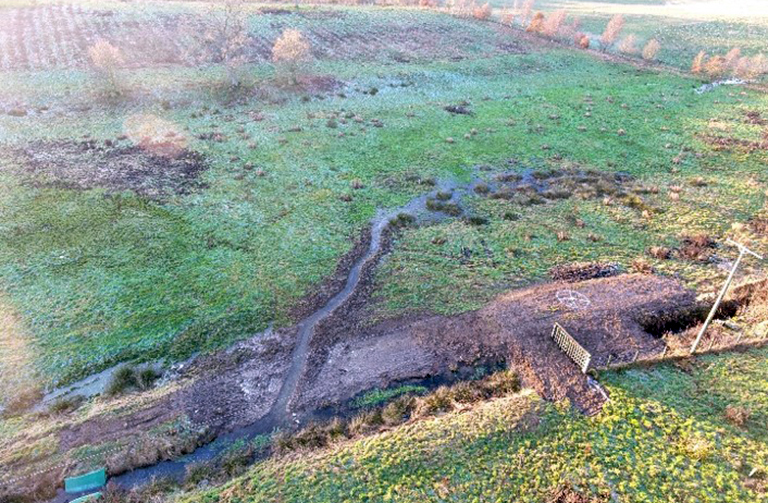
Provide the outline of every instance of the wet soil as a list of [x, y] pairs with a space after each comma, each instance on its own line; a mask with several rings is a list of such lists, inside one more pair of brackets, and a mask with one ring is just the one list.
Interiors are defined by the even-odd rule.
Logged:
[[[355, 331], [347, 325], [335, 331], [335, 339], [341, 339], [327, 350], [328, 356], [318, 370], [310, 371], [295, 400], [297, 408], [311, 408], [348, 399], [366, 388], [380, 387], [399, 380], [449, 372], [458, 365], [500, 357], [520, 373], [526, 384], [550, 400], [568, 398], [582, 410], [589, 413], [598, 410], [604, 399], [587, 383], [583, 374], [557, 347], [550, 337], [553, 324], [559, 322], [589, 351], [597, 356], [630, 350], [663, 349], [663, 343], [645, 331], [638, 320], [648, 313], [658, 313], [695, 304], [695, 295], [673, 280], [647, 275], [623, 275], [574, 283], [549, 283], [504, 294], [483, 309], [453, 317], [431, 316], [384, 322], [374, 327]], [[564, 289], [575, 290], [590, 300], [590, 306], [582, 310], [574, 310], [559, 303], [557, 293]]]
[[36, 141], [16, 151], [27, 182], [33, 186], [66, 188], [83, 190], [95, 188], [102, 188], [114, 193], [130, 190], [147, 197], [158, 198], [173, 194], [185, 194], [204, 187], [200, 177], [208, 166], [202, 154], [187, 150], [181, 150], [173, 156], [157, 155], [134, 145], [120, 144], [116, 141], [108, 145], [103, 142], [89, 141], [64, 141], [54, 142]]

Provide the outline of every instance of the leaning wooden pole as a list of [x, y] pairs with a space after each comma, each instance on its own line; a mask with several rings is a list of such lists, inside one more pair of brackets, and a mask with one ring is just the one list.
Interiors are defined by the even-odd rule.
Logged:
[[739, 248], [740, 252], [738, 258], [731, 269], [730, 273], [717, 298], [704, 324], [698, 334], [690, 350], [690, 354], [693, 354], [696, 350], [703, 336], [716, 313], [725, 295], [733, 280], [736, 271], [745, 255], [749, 254], [763, 261], [763, 257], [750, 250], [745, 246], [741, 244], [728, 239], [727, 243]]

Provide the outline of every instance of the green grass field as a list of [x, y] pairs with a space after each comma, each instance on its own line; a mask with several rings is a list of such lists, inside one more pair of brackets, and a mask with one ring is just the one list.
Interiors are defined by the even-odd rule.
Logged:
[[[465, 184], [477, 177], [489, 183], [509, 173], [541, 180], [553, 173], [597, 173], [617, 184], [593, 190], [577, 187], [546, 197], [535, 194], [492, 197], [477, 191], [464, 198], [465, 214], [428, 225], [401, 228], [373, 275], [373, 288], [360, 325], [422, 313], [452, 315], [480, 308], [503, 291], [548, 280], [551, 267], [582, 261], [612, 261], [631, 271], [638, 261], [703, 292], [713, 291], [725, 275], [723, 264], [737, 255], [728, 247], [715, 250], [721, 261], [650, 257], [650, 246], [679, 247], [684, 236], [705, 234], [720, 242], [732, 236], [768, 253], [768, 234], [751, 223], [768, 215], [768, 97], [760, 86], [721, 86], [699, 94], [705, 78], [686, 73], [696, 53], [722, 54], [737, 46], [749, 57], [768, 50], [768, 12], [763, 4], [746, 0], [726, 8], [716, 2], [641, 0], [537, 0], [534, 10], [566, 9], [595, 38], [613, 14], [625, 15], [624, 33], [660, 40], [659, 66], [576, 49], [569, 38], [554, 43], [500, 24], [501, 1], [491, 21], [453, 16], [449, 11], [409, 7], [248, 3], [249, 58], [240, 70], [246, 89], [226, 90], [224, 65], [198, 59], [201, 27], [212, 5], [197, 1], [140, 2], [75, 0], [71, 6], [52, 1], [0, 0], [0, 408], [26, 393], [67, 384], [125, 361], [179, 362], [195, 354], [225, 348], [262, 330], [296, 324], [300, 302], [329, 278], [380, 210], [396, 208], [446, 182]], [[580, 501], [554, 498], [557, 489], [574, 491], [598, 502], [768, 502], [768, 418], [766, 348], [600, 374], [612, 398], [600, 415], [585, 418], [566, 403], [549, 403], [529, 391], [317, 450], [267, 458], [224, 486], [174, 494], [169, 500], [188, 503], [301, 502], [425, 502]], [[90, 400], [72, 415], [0, 417], [0, 461], [30, 470], [47, 462], [101, 462], [97, 454], [136, 440], [123, 438], [66, 450], [61, 436], [71, 425], [149, 408], [175, 391], [175, 382], [148, 393]], [[304, 87], [286, 87], [271, 60], [271, 45], [286, 27], [305, 32], [316, 58], [302, 68]], [[201, 161], [188, 181], [176, 163], [149, 156], [134, 133], [148, 123], [163, 125]], [[87, 46], [104, 35], [122, 48], [126, 59], [117, 74], [121, 98], [107, 98], [104, 83], [88, 66]], [[183, 417], [148, 431], [164, 445], [198, 442], [198, 426]], [[409, 385], [363, 393], [351, 405], [365, 411], [406, 393], [429, 393], [425, 387]], [[763, 268], [750, 258], [738, 279]], [[127, 152], [140, 160], [122, 165], [116, 154]], [[449, 105], [465, 107], [470, 113], [449, 113]], [[749, 414], [739, 425], [733, 411]]]
[[[737, 138], [759, 138], [761, 127], [744, 123], [746, 111], [768, 114], [768, 102], [762, 93], [724, 87], [701, 95], [693, 93], [700, 81], [604, 62], [570, 49], [543, 49], [480, 22], [429, 12], [341, 8], [344, 16], [333, 29], [377, 30], [379, 15], [391, 26], [425, 26], [463, 41], [460, 52], [476, 56], [456, 62], [441, 52], [405, 64], [378, 52], [356, 65], [330, 57], [317, 61], [310, 71], [342, 82], [335, 91], [304, 94], [271, 89], [269, 64], [249, 68], [269, 92], [229, 106], [209, 88], [219, 69], [141, 68], [122, 72], [134, 98], [112, 107], [95, 102], [89, 74], [79, 70], [13, 71], [4, 76], [27, 107], [90, 106], [78, 113], [0, 117], [8, 147], [2, 155], [0, 285], [31, 335], [35, 368], [42, 383], [65, 383], [128, 359], [184, 358], [197, 351], [221, 347], [269, 326], [290, 324], [290, 308], [329, 274], [378, 209], [395, 207], [430, 189], [410, 180], [427, 177], [467, 181], [476, 165], [489, 165], [483, 176], [511, 169], [521, 172], [566, 167], [630, 173], [643, 186], [659, 189], [642, 197], [653, 210], [651, 217], [620, 203], [607, 206], [600, 200], [570, 199], [532, 206], [477, 197], [469, 201], [473, 212], [488, 218], [488, 226], [475, 226], [456, 221], [405, 231], [378, 273], [374, 318], [416, 311], [455, 313], [478, 307], [502, 290], [543, 278], [549, 266], [576, 260], [611, 259], [627, 265], [653, 243], [675, 244], [682, 233], [705, 232], [719, 236], [735, 222], [745, 222], [765, 206], [765, 150], [716, 152], [701, 139], [715, 128]], [[166, 119], [187, 136], [191, 147], [205, 156], [204, 189], [154, 200], [127, 192], [117, 195], [98, 188], [83, 190], [35, 185], [24, 173], [24, 160], [13, 150], [33, 140], [113, 139], [122, 134], [127, 117], [150, 113]], [[711, 268], [679, 262], [657, 264], [662, 271], [679, 272], [690, 282], [713, 275]], [[443, 106], [467, 100], [474, 116], [450, 115]], [[496, 54], [505, 37], [525, 54]], [[198, 135], [219, 132], [224, 141], [198, 140]], [[669, 189], [683, 187], [680, 201], [669, 201]], [[251, 21], [267, 23], [294, 15], [273, 15]], [[119, 16], [129, 16], [134, 7], [120, 4]], [[569, 230], [570, 240], [558, 243], [556, 233]], [[516, 223], [504, 219], [509, 212], [521, 219]], [[574, 216], [586, 224], [575, 229]], [[332, 116], [343, 120], [329, 127]]]

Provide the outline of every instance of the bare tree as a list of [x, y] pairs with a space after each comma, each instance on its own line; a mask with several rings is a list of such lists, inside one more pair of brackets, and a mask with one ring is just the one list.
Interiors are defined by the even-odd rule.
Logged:
[[247, 13], [245, 9], [245, 0], [223, 0], [222, 5], [213, 5], [206, 16], [206, 28], [203, 34], [203, 50], [206, 57], [211, 61], [223, 64], [226, 72], [226, 78], [229, 85], [234, 88], [241, 86], [243, 77], [241, 69], [246, 62], [246, 50], [249, 37], [247, 26]]

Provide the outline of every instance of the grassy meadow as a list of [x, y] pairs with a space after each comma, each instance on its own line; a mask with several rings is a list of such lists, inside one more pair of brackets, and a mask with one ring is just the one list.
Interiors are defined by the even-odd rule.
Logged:
[[[628, 173], [635, 178], [645, 212], [621, 202], [572, 198], [535, 204], [475, 197], [469, 199], [470, 212], [488, 220], [480, 226], [459, 219], [403, 232], [377, 274], [373, 319], [422, 310], [450, 314], [477, 307], [502, 290], [544, 278], [549, 267], [574, 260], [613, 259], [627, 266], [653, 244], [675, 245], [683, 233], [723, 234], [734, 223], [745, 223], [766, 205], [765, 149], [715, 148], [705, 138], [714, 132], [741, 139], [759, 138], [763, 127], [745, 122], [747, 112], [768, 114], [768, 102], [761, 92], [724, 86], [703, 94], [694, 93], [701, 80], [604, 61], [574, 49], [547, 46], [492, 24], [431, 11], [338, 7], [302, 7], [299, 13], [252, 14], [248, 24], [254, 32], [273, 37], [283, 27], [343, 32], [356, 29], [357, 39], [386, 39], [381, 30], [419, 29], [462, 41], [449, 49], [439, 46], [355, 52], [352, 66], [343, 43], [326, 52], [318, 37], [319, 56], [306, 72], [331, 84], [298, 92], [275, 87], [273, 65], [263, 61], [245, 67], [258, 92], [236, 100], [218, 88], [222, 67], [150, 66], [118, 71], [128, 98], [106, 105], [99, 97], [98, 81], [84, 68], [4, 72], [3, 102], [30, 110], [26, 116], [0, 115], [4, 144], [0, 174], [0, 284], [24, 331], [40, 384], [65, 383], [128, 359], [180, 358], [225, 345], [266, 328], [292, 323], [291, 308], [332, 271], [379, 208], [393, 208], [431, 189], [431, 180], [467, 181], [476, 173], [491, 179], [495, 173], [541, 171], [564, 168]], [[50, 149], [53, 156], [62, 142], [118, 140], [134, 117], [154, 116], [171, 125], [204, 160], [200, 189], [154, 197], [97, 185], [83, 190], [35, 180], [22, 149]], [[117, 18], [193, 14], [202, 8], [195, 3], [121, 4], [103, 3]], [[719, 273], [711, 266], [681, 261], [655, 263], [663, 272], [678, 272], [693, 284]], [[443, 107], [465, 101], [472, 115], [450, 115]]]

